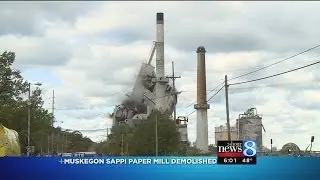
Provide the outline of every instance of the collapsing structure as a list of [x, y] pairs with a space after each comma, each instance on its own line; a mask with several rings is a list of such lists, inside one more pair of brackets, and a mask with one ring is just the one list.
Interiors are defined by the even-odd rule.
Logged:
[[[152, 49], [148, 62], [142, 64], [138, 75], [136, 80], [132, 91], [121, 105], [116, 106], [113, 115], [113, 125], [116, 126], [120, 123], [126, 123], [132, 127], [137, 126], [140, 122], [148, 117], [152, 110], [157, 109], [162, 111], [162, 112], [166, 111], [172, 114], [175, 106], [177, 102], [176, 90], [170, 85], [168, 80], [165, 75], [164, 60], [164, 13], [157, 13], [156, 18], [156, 41]], [[156, 52], [156, 68], [151, 64], [153, 57]]]
[[[153, 109], [157, 108], [157, 109], [171, 113], [173, 112], [173, 108], [177, 102], [176, 99], [178, 99], [174, 95], [174, 90], [165, 76], [164, 61], [164, 34], [163, 13], [157, 13], [157, 26], [156, 41], [153, 46], [151, 54], [147, 63], [143, 63], [140, 69], [140, 71], [134, 85], [134, 87], [131, 93], [128, 97], [122, 104], [117, 106], [114, 112], [114, 125], [117, 125], [121, 122], [125, 122], [132, 126], [138, 125], [142, 119], [146, 119]], [[156, 72], [154, 66], [151, 64], [155, 51], [156, 53]]]
[[[156, 85], [154, 73], [154, 68], [152, 65], [143, 63], [133, 89], [131, 93], [127, 99], [120, 105], [116, 106], [113, 115], [113, 125], [117, 125], [120, 123], [127, 123], [133, 127], [140, 123], [141, 119], [146, 119], [152, 111], [152, 110], [156, 108], [156, 100], [157, 98], [155, 90]], [[161, 97], [166, 108], [165, 108], [169, 113], [173, 113], [173, 107], [176, 103], [176, 97], [171, 95], [175, 92], [169, 84], [166, 84], [165, 89], [164, 95], [165, 96]]]

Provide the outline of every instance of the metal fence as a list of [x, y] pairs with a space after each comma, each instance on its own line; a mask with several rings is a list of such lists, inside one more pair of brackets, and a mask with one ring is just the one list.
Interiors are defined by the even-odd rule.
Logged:
[[[320, 151], [295, 151], [287, 152], [279, 151], [276, 151], [272, 152], [257, 152], [257, 156], [290, 156], [307, 157], [320, 157]], [[211, 156], [215, 156], [218, 154], [215, 152], [210, 152], [208, 153], [203, 154], [206, 155]]]
[[275, 152], [258, 152], [257, 155], [260, 156], [296, 156], [313, 157], [320, 157], [320, 151], [297, 151], [285, 152], [281, 151], [277, 151]]

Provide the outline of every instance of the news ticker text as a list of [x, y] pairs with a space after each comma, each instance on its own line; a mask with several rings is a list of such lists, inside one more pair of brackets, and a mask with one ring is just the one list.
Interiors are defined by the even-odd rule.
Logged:
[[248, 140], [244, 141], [218, 141], [217, 146], [217, 164], [256, 164], [257, 162], [256, 154], [257, 154], [256, 142], [251, 140]]
[[217, 159], [215, 158], [63, 158], [59, 160], [60, 164], [71, 165], [103, 165], [181, 165], [185, 164], [194, 165], [212, 165], [217, 163]]

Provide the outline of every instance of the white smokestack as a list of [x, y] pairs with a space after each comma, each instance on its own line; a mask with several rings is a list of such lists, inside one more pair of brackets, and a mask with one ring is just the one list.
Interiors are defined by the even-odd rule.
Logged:
[[162, 13], [157, 13], [156, 26], [156, 46], [156, 73], [158, 77], [164, 77], [165, 73], [164, 64], [164, 14]]
[[156, 80], [157, 78], [156, 85], [156, 108], [159, 109], [165, 109], [164, 99], [165, 93], [165, 86], [168, 81], [165, 76], [164, 59], [164, 14], [160, 12], [156, 15], [156, 64]]

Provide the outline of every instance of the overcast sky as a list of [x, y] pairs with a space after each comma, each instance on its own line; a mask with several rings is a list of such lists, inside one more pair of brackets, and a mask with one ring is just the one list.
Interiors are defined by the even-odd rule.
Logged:
[[[84, 130], [89, 129], [103, 129], [111, 126], [112, 121], [106, 117], [133, 87], [133, 83], [142, 62], [146, 62], [155, 38], [156, 12], [165, 12], [165, 54], [166, 74], [171, 75], [171, 61], [175, 61], [176, 73], [183, 77], [177, 80], [177, 86], [180, 91], [185, 91], [179, 96], [178, 115], [186, 115], [193, 111], [193, 106], [187, 106], [196, 101], [196, 48], [202, 44], [207, 50], [206, 62], [207, 66], [207, 90], [212, 89], [220, 83], [226, 74], [231, 78], [246, 73], [288, 57], [309, 48], [320, 44], [319, 2], [129, 2], [22, 2], [0, 2], [0, 51], [8, 50], [16, 52], [16, 60], [15, 67], [20, 69], [28, 81], [43, 83], [45, 107], [49, 109], [52, 105], [52, 90], [55, 89], [56, 124], [64, 128]], [[264, 145], [269, 147], [270, 137], [278, 148], [289, 142], [297, 143], [303, 151], [310, 141], [310, 136], [315, 135], [314, 150], [320, 150], [320, 79], [319, 64], [299, 71], [257, 82], [234, 86], [230, 86], [230, 117], [233, 124], [239, 114], [254, 106], [263, 117], [263, 123], [267, 131], [264, 135]], [[231, 81], [233, 83], [262, 77], [285, 71], [317, 61], [320, 52], [319, 48], [266, 69]], [[224, 124], [226, 119], [224, 93], [222, 90], [210, 103], [209, 118], [209, 142], [214, 143], [214, 127]], [[189, 139], [194, 142], [196, 135], [196, 113], [189, 116]], [[82, 132], [96, 142], [105, 139], [106, 131]]]

